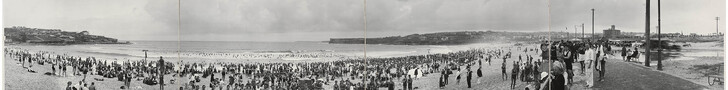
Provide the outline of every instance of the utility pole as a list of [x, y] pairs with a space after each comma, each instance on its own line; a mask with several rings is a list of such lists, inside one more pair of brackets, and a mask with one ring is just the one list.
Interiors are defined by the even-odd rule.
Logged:
[[575, 29], [574, 35], [575, 33], [574, 38], [578, 38], [578, 30], [577, 32], [578, 28], [578, 25], [575, 25], [574, 31]]
[[585, 31], [584, 27], [584, 23], [581, 24], [582, 30], [582, 39], [585, 39], [585, 36], [584, 29]]
[[657, 46], [658, 52], [657, 60], [658, 59], [657, 67], [658, 65], [657, 70], [663, 70], [662, 67], [662, 52], [663, 48], [661, 44], [662, 44], [661, 37], [661, 12], [660, 7], [661, 9], [660, 5], [661, 6], [660, 0], [658, 0], [658, 24], [657, 28], [658, 32], [658, 41], [661, 43], [658, 43], [658, 48]]
[[645, 46], [644, 44], [645, 52], [645, 66], [649, 67], [650, 65], [650, 48], [651, 50], [650, 43], [650, 0], [646, 0], [646, 16], [645, 34]]
[[592, 12], [592, 35], [591, 37], [593, 40], [595, 36], [594, 31], [594, 12], [596, 10], [592, 8], [591, 10]]
[[719, 17], [716, 17], [716, 33], [718, 36], [722, 34], [719, 33], [719, 23], [718, 25], [719, 21]]

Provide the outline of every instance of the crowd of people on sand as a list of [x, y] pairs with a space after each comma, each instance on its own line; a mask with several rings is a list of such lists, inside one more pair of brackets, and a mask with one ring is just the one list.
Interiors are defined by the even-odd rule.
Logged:
[[[515, 58], [511, 51], [512, 47], [490, 50], [468, 50], [473, 52], [464, 51], [465, 56], [455, 56], [461, 59], [443, 58], [437, 65], [449, 65], [444, 67], [433, 67], [440, 71], [439, 87], [442, 89], [449, 85], [450, 76], [455, 70], [456, 80], [457, 85], [460, 81], [461, 77], [465, 77], [467, 86], [461, 88], [472, 88], [473, 78], [482, 78], [482, 73], [481, 66], [485, 61], [489, 66], [492, 59], [502, 59], [501, 67], [501, 77], [504, 81], [509, 79], [508, 76], [510, 76], [510, 89], [516, 89], [517, 82], [526, 82], [526, 90], [568, 90], [570, 86], [574, 85], [574, 77], [578, 75], [574, 75], [574, 68], [578, 68], [580, 72], [578, 76], [586, 79], [585, 87], [591, 88], [595, 83], [595, 81], [603, 81], [605, 76], [606, 70], [605, 64], [607, 59], [615, 56], [610, 43], [608, 41], [600, 40], [593, 41], [589, 40], [583, 41], [560, 41], [543, 41], [538, 48], [516, 47], [514, 51], [523, 51], [523, 53], [519, 54], [517, 59], [509, 62], [509, 58]], [[628, 47], [622, 47], [621, 54], [622, 60], [629, 61], [637, 59], [640, 53], [637, 48], [631, 49], [625, 49]], [[470, 57], [466, 55], [482, 55], [482, 57]], [[411, 84], [404, 84], [407, 90], [410, 86], [406, 86]], [[477, 69], [470, 69], [477, 64]], [[512, 66], [510, 72], [506, 68]], [[465, 69], [462, 69], [458, 66], [465, 66]], [[579, 64], [579, 66], [574, 67], [575, 64]], [[482, 81], [476, 81], [477, 84]], [[511, 66], [507, 64], [511, 62]]]
[[[493, 60], [502, 59], [501, 68], [501, 78], [505, 81], [510, 79], [510, 88], [515, 89], [517, 82], [526, 82], [528, 90], [540, 90], [549, 88], [553, 90], [563, 90], [568, 89], [567, 85], [571, 85], [574, 76], [573, 63], [580, 63], [580, 76], [588, 77], [586, 87], [594, 86], [594, 81], [591, 77], [597, 73], [599, 81], [603, 79], [605, 59], [612, 54], [611, 47], [604, 41], [588, 41], [543, 41], [540, 46], [530, 47], [516, 46], [497, 48], [484, 48], [438, 54], [420, 55], [384, 58], [350, 59], [326, 62], [274, 63], [242, 63], [220, 62], [207, 63], [191, 62], [173, 62], [163, 61], [162, 56], [159, 61], [153, 60], [149, 61], [145, 60], [128, 61], [110, 60], [98, 60], [94, 57], [78, 57], [67, 55], [61, 55], [50, 52], [40, 51], [31, 53], [27, 50], [18, 48], [5, 48], [6, 55], [15, 60], [30, 72], [35, 74], [32, 65], [50, 65], [53, 71], [44, 74], [61, 77], [76, 76], [85, 77], [75, 85], [72, 80], [68, 82], [68, 90], [95, 90], [94, 82], [86, 79], [87, 75], [98, 75], [106, 78], [93, 78], [97, 81], [114, 78], [125, 83], [119, 88], [124, 89], [129, 87], [132, 80], [140, 81], [148, 85], [157, 85], [180, 84], [179, 89], [188, 90], [226, 90], [230, 89], [237, 90], [243, 89], [247, 90], [270, 89], [278, 90], [283, 89], [323, 89], [323, 85], [332, 86], [334, 90], [371, 89], [386, 88], [390, 90], [394, 90], [396, 85], [402, 85], [403, 90], [410, 90], [419, 88], [413, 80], [433, 74], [439, 73], [439, 88], [446, 88], [449, 84], [449, 77], [455, 75], [456, 84], [460, 83], [460, 78], [465, 78], [466, 88], [472, 88], [473, 79], [477, 79], [476, 84], [481, 82], [479, 78], [483, 78], [483, 74], [482, 65], [486, 64], [490, 65]], [[623, 49], [622, 56], [631, 59], [633, 55], [629, 54]], [[174, 78], [163, 79], [162, 75], [170, 75]], [[204, 54], [213, 57], [226, 54]], [[512, 51], [524, 52], [515, 56]], [[512, 67], [509, 73], [506, 67]], [[640, 53], [635, 49], [633, 54]], [[208, 79], [210, 82], [201, 82]]]
[[[536, 76], [540, 77], [535, 84], [530, 85], [527, 89], [534, 90], [550, 89], [555, 90], [568, 90], [570, 86], [574, 86], [574, 77], [576, 76], [583, 77], [585, 82], [584, 86], [589, 88], [593, 87], [596, 81], [603, 81], [606, 73], [606, 67], [605, 65], [608, 58], [614, 58], [616, 50], [612, 50], [612, 44], [604, 40], [597, 40], [595, 41], [588, 40], [584, 41], [552, 41], [541, 44], [541, 58], [549, 62], [545, 64], [550, 66], [548, 71], [542, 71]], [[633, 51], [631, 50], [626, 50], [626, 47], [622, 47], [621, 54], [623, 60], [628, 61], [634, 59], [639, 56], [639, 51], [635, 47]], [[574, 72], [574, 68], [578, 68], [579, 72], [577, 76]], [[574, 66], [575, 64], [579, 64], [579, 66]]]
[[[159, 68], [171, 68], [171, 64], [166, 65], [166, 67], [157, 67], [157, 62], [143, 61], [130, 61], [124, 62], [114, 61], [98, 60], [94, 57], [77, 57], [66, 55], [61, 55], [46, 51], [30, 52], [28, 50], [16, 48], [5, 49], [5, 54], [13, 60], [18, 61], [18, 63], [30, 73], [37, 73], [33, 65], [49, 65], [52, 71], [43, 73], [45, 75], [64, 77], [70, 77], [79, 76], [84, 78], [77, 83], [73, 84], [74, 81], [68, 81], [67, 90], [95, 90], [95, 82], [87, 78], [90, 75], [97, 75], [106, 78], [93, 78], [96, 81], [103, 81], [107, 79], [115, 78], [119, 81], [125, 82], [125, 85], [120, 88], [129, 88], [132, 79], [142, 80], [146, 84], [156, 84], [159, 77], [160, 73], [168, 74], [171, 72], [159, 72]], [[89, 86], [88, 82], [92, 82]]]
[[279, 52], [260, 52], [238, 53], [232, 53], [212, 52], [214, 53], [206, 52], [195, 52], [183, 53], [180, 55], [186, 56], [190, 56], [209, 57], [222, 58], [224, 57], [236, 59], [272, 59], [293, 58], [344, 58], [349, 56], [326, 52], [313, 52], [295, 51], [297, 52], [291, 51], [281, 51]]

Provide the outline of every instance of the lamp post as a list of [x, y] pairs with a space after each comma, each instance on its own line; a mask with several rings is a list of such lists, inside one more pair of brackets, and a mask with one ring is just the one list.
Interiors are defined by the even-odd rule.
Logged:
[[582, 30], [582, 39], [585, 39], [584, 27], [584, 23], [581, 24]]
[[594, 12], [596, 10], [592, 8], [591, 10], [592, 12], [592, 35], [591, 37], [593, 40], [595, 36], [594, 31]]
[[578, 38], [578, 30], [577, 32], [578, 28], [578, 25], [574, 25], [575, 29], [574, 27], [574, 35], [575, 33], [574, 38]]
[[718, 36], [722, 35], [719, 33], [719, 23], [718, 25], [719, 21], [719, 17], [716, 17], [716, 32], [717, 36]]
[[650, 65], [650, 49], [651, 51], [650, 42], [650, 10], [650, 0], [646, 0], [646, 12], [645, 17], [646, 15], [645, 28], [645, 66], [649, 67]]
[[658, 61], [657, 66], [657, 70], [662, 70], [662, 53], [663, 47], [661, 39], [661, 12], [660, 7], [661, 5], [660, 0], [656, 1], [658, 2], [658, 24], [657, 28], [658, 32], [657, 35], [658, 33], [658, 41], [661, 43], [658, 43], [658, 48], [657, 46], [658, 51], [658, 55], [657, 57]]

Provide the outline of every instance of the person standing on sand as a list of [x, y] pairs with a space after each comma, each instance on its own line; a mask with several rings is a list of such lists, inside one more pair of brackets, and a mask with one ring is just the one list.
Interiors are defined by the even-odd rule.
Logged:
[[405, 75], [402, 81], [401, 80], [403, 87], [404, 90], [409, 90], [407, 89], [408, 87], [408, 83], [407, 85], [408, 82], [407, 77], [409, 77], [409, 75]]
[[468, 73], [466, 78], [467, 84], [467, 88], [471, 88], [471, 82], [472, 76], [472, 72], [468, 67], [468, 72], [466, 73]]
[[492, 55], [490, 54], [488, 54], [488, 58], [487, 61], [490, 67], [492, 59]]
[[557, 58], [564, 67], [561, 67], [565, 70], [563, 72], [567, 73], [568, 74], [563, 76], [567, 76], [567, 83], [571, 83], [571, 81], [573, 78], [573, 73], [571, 69], [569, 68], [572, 68], [572, 64], [574, 60], [572, 59], [574, 58], [572, 55], [570, 42], [567, 42], [563, 44], [562, 45], [557, 47], [560, 47], [560, 49], [561, 50], [557, 51]]
[[595, 46], [588, 45], [588, 50], [586, 51], [586, 55], [589, 57], [584, 59], [586, 59], [585, 62], [586, 63], [585, 65], [587, 70], [585, 70], [586, 76], [586, 83], [587, 83], [586, 87], [592, 87], [594, 85], [593, 74], [594, 76], [593, 70], [594, 72], [596, 68], [593, 67], [596, 66], [592, 64], [595, 64], [593, 59], [596, 59], [596, 53], [595, 49], [592, 48]]
[[[159, 85], [161, 90], [164, 90], [164, 76], [163, 76], [165, 72], [165, 67], [164, 69], [165, 63], [165, 62], [161, 56], [160, 57], [160, 58], [157, 63], [159, 65], [157, 65], [159, 68]], [[215, 77], [210, 77], [213, 78]], [[129, 80], [130, 82], [130, 79]]]
[[21, 66], [24, 68], [26, 68], [24, 62], [25, 64], [25, 60], [27, 56], [26, 54], [22, 54], [21, 58], [19, 59], [21, 63]]
[[444, 88], [445, 84], [444, 83], [444, 79], [445, 75], [443, 74], [444, 75], [439, 75], [441, 76], [439, 80], [439, 88], [442, 89]]
[[513, 61], [514, 64], [512, 65], [514, 66], [512, 70], [511, 79], [512, 79], [511, 84], [511, 89], [514, 89], [516, 84], [517, 79], [518, 77], [517, 78], [518, 70], [518, 65], [516, 61]]
[[627, 52], [626, 47], [622, 47], [621, 54], [621, 55], [624, 61], [625, 60], [626, 62], [626, 56]]
[[483, 73], [481, 69], [481, 67], [479, 67], [476, 74], [478, 75], [478, 79], [477, 83], [481, 83], [481, 79], [480, 79], [483, 75]]
[[418, 77], [419, 73], [419, 68], [416, 68], [414, 71], [414, 76], [415, 78]]
[[456, 77], [456, 85], [459, 85], [459, 82], [461, 78], [461, 70], [458, 68], [456, 73], [454, 74], [458, 75]]
[[444, 81], [444, 84], [447, 85], [449, 84], [449, 77], [452, 73], [452, 71], [446, 68], [444, 69], [445, 73], [444, 71], [445, 75], [444, 79], [445, 77]]
[[54, 67], [56, 67], [55, 63], [53, 64], [51, 64], [52, 71], [53, 75], [56, 75], [56, 68]]
[[584, 70], [585, 72], [585, 60], [588, 60], [591, 56], [588, 54], [586, 54], [588, 46], [585, 45], [587, 44], [582, 43], [580, 44], [579, 45], [579, 49], [578, 47], [579, 51], [578, 60], [580, 64], [580, 71], [581, 71], [580, 75], [585, 75]]
[[599, 81], [603, 81], [605, 72], [606, 72], [606, 66], [605, 68], [606, 59], [608, 59], [607, 57], [609, 56], [606, 56], [610, 54], [606, 52], [611, 52], [611, 51], [607, 43], [605, 42], [603, 45], [601, 50], [604, 50], [602, 51], [606, 53], [602, 54], [603, 55], [601, 59], [600, 57], [600, 77]]
[[413, 90], [413, 77], [408, 77], [408, 81], [407, 79], [408, 85], [408, 90]]
[[501, 73], [502, 77], [502, 78], [504, 81], [507, 80], [506, 64], [506, 62], [505, 61], [503, 62], [502, 63], [502, 68], [501, 66], [502, 71], [501, 69], [502, 73], [502, 75]]

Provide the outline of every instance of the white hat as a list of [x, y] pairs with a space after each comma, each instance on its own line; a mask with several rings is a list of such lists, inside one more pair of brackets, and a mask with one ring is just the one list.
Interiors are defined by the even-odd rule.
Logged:
[[540, 78], [541, 77], [540, 79], [543, 79], [547, 77], [548, 75], [548, 73], [546, 72], [541, 72]]

